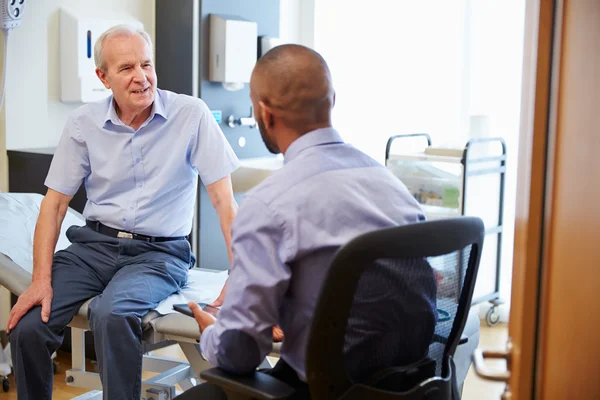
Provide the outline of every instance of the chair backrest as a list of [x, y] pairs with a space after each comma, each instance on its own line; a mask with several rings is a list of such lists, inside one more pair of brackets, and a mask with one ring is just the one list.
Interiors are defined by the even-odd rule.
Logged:
[[[360, 386], [363, 394], [367, 393], [373, 376], [387, 369], [411, 365], [431, 359], [429, 363], [432, 376], [451, 377], [452, 359], [465, 325], [472, 298], [484, 237], [483, 221], [474, 217], [459, 217], [450, 219], [418, 223], [366, 233], [354, 239], [338, 250], [331, 264], [322, 287], [312, 323], [307, 351], [307, 379], [313, 399], [337, 399], [352, 386]], [[402, 398], [401, 392], [396, 397], [388, 390], [385, 398]], [[375, 399], [375, 391], [367, 397]]]

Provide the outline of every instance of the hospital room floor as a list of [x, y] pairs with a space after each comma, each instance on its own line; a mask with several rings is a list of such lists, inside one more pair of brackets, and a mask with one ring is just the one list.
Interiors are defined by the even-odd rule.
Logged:
[[[464, 400], [498, 400], [503, 390], [504, 385], [500, 383], [489, 382], [482, 380], [476, 376], [471, 368], [467, 377], [462, 398]], [[86, 390], [68, 386], [65, 382], [65, 372], [70, 366], [70, 354], [64, 353], [59, 353], [56, 360], [58, 365], [57, 375], [55, 374], [53, 400], [66, 400], [71, 399], [86, 392]], [[480, 347], [485, 348], [502, 348], [506, 342], [507, 334], [508, 329], [506, 325], [501, 325], [491, 328], [483, 323], [481, 329]], [[183, 355], [178, 346], [172, 346], [152, 352], [154, 355], [179, 359], [183, 359]], [[14, 378], [11, 374], [10, 380], [11, 384], [11, 390], [7, 393], [0, 391], [0, 400], [16, 400], [17, 398], [14, 383]], [[491, 368], [497, 368], [501, 370], [505, 368], [502, 361], [493, 361], [488, 364]], [[88, 370], [94, 370], [92, 363], [88, 362]], [[144, 373], [144, 378], [152, 377], [152, 373]]]

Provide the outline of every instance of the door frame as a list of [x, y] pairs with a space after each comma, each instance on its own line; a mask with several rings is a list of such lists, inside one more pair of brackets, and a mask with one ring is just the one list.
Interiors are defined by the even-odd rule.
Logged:
[[515, 215], [515, 232], [509, 337], [512, 347], [508, 368], [512, 372], [508, 387], [515, 399], [536, 399], [539, 380], [538, 366], [542, 359], [540, 352], [542, 337], [539, 330], [545, 316], [540, 312], [543, 299], [544, 265], [547, 260], [554, 158], [554, 146], [556, 134], [561, 32], [563, 19], [562, 0], [527, 0], [526, 4], [521, 116], [517, 178], [517, 195]]

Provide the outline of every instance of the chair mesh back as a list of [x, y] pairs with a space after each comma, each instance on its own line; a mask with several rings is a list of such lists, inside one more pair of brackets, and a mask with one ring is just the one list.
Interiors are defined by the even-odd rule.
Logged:
[[[445, 382], [453, 387], [452, 391], [456, 392], [456, 384], [452, 375], [448, 370], [466, 320], [473, 292], [485, 231], [483, 220], [472, 217], [461, 217], [407, 225], [366, 233], [352, 240], [337, 251], [325, 278], [313, 319], [307, 351], [307, 378], [313, 399], [336, 399], [351, 390], [358, 390], [363, 398], [376, 398], [379, 390], [402, 392], [419, 385], [435, 374], [442, 378], [427, 383]], [[429, 389], [419, 386], [421, 396]]]
[[461, 251], [454, 252], [446, 255], [428, 258], [429, 263], [435, 272], [437, 283], [437, 306], [438, 318], [432, 343], [429, 348], [429, 357], [436, 361], [436, 375], [442, 374], [442, 365], [448, 365], [442, 362], [444, 355], [452, 350], [447, 347], [449, 337], [454, 324], [469, 262], [471, 251], [471, 246], [468, 246]]
[[425, 259], [379, 259], [363, 272], [356, 288], [346, 330], [344, 350], [344, 362], [347, 374], [353, 382], [364, 381], [376, 371], [391, 367], [398, 367], [410, 365], [428, 356], [436, 362], [436, 375], [442, 374], [443, 357], [456, 314], [471, 250], [467, 248], [462, 251]]
[[433, 336], [436, 320], [436, 279], [433, 270], [425, 259], [378, 259], [370, 267], [365, 269], [358, 282], [354, 295], [346, 330], [344, 349], [344, 362], [347, 374], [353, 382], [363, 381], [377, 371], [388, 367], [409, 365], [425, 357]]

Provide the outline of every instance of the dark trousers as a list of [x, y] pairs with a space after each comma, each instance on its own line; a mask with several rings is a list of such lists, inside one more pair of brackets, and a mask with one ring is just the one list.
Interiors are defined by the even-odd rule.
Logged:
[[41, 322], [41, 307], [35, 307], [22, 318], [10, 335], [11, 349], [19, 400], [42, 400], [51, 398], [53, 378], [51, 356], [61, 345], [65, 328], [84, 302], [91, 298], [96, 297], [90, 304], [88, 314], [90, 328], [94, 336], [100, 376], [103, 387], [103, 399], [140, 399], [142, 361], [143, 355], [141, 318], [167, 297], [178, 290], [186, 283], [188, 270], [194, 265], [195, 259], [186, 240], [180, 240], [152, 243], [131, 239], [117, 239], [99, 233], [87, 227], [72, 227], [68, 228], [67, 235], [72, 244], [66, 249], [55, 253], [52, 269], [53, 298], [49, 323]]
[[[294, 400], [301, 400], [310, 399], [310, 395], [308, 385], [300, 379], [294, 369], [289, 366], [284, 360], [280, 359], [276, 365], [271, 369], [266, 369], [261, 371], [287, 384], [296, 390]], [[176, 400], [200, 400], [204, 399], [219, 400], [227, 400], [227, 395], [219, 386], [208, 383], [204, 383], [194, 387], [186, 391], [181, 395], [176, 397]]]

